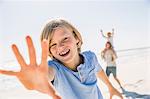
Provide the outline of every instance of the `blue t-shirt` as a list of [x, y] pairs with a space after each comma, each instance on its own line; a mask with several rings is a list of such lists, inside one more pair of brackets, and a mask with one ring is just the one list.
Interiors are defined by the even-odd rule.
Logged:
[[58, 92], [62, 98], [63, 99], [103, 99], [103, 98], [99, 89], [97, 85], [97, 83], [96, 72], [100, 71], [102, 69], [97, 59], [95, 54], [94, 53], [90, 51], [87, 51], [80, 54], [84, 57], [84, 63], [79, 65], [77, 68], [77, 72], [73, 71], [70, 69], [66, 67], [62, 64], [56, 60], [52, 60], [48, 61], [48, 65], [54, 67], [56, 71], [53, 84], [55, 88]]

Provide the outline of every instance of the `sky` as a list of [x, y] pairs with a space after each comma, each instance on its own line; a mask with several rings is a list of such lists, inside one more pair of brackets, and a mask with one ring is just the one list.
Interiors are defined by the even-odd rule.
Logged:
[[91, 50], [98, 53], [103, 49], [106, 41], [99, 32], [101, 28], [105, 33], [111, 31], [113, 27], [115, 29], [114, 38], [114, 47], [116, 50], [120, 50], [133, 48], [148, 47], [150, 46], [150, 31], [150, 1], [148, 0], [90, 0], [34, 0], [21, 0], [23, 1], [15, 0], [0, 0], [0, 61], [1, 59], [0, 65], [7, 61], [16, 60], [11, 49], [11, 46], [14, 42], [18, 46], [20, 51], [26, 59], [28, 56], [27, 48], [25, 38], [28, 34], [31, 36], [35, 45], [36, 50], [37, 54], [37, 57], [39, 57], [41, 52], [40, 41], [40, 34], [43, 27], [45, 23], [48, 19], [55, 18], [64, 18], [71, 23], [78, 29], [82, 36], [83, 40], [83, 44], [82, 49], [83, 51], [87, 50]]

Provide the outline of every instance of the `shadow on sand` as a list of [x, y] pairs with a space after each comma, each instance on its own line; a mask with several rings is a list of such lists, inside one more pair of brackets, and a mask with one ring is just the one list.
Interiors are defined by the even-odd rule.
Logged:
[[122, 94], [126, 97], [130, 99], [150, 99], [150, 95], [146, 94], [141, 94], [134, 92], [128, 91], [123, 88], [121, 88], [122, 92]]

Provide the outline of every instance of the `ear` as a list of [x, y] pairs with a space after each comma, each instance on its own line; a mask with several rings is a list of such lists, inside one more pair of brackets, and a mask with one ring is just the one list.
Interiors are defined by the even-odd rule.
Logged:
[[75, 40], [76, 38], [76, 44], [79, 45], [80, 41], [76, 36]]
[[80, 40], [77, 44], [77, 47], [80, 48], [81, 48], [82, 43], [81, 42]]

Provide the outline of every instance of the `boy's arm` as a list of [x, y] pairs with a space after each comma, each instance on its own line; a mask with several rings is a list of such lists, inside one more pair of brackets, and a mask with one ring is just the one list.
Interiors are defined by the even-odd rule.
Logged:
[[108, 38], [103, 34], [103, 30], [100, 30], [101, 33], [104, 38]]
[[27, 64], [19, 51], [16, 45], [14, 45], [13, 44], [12, 49], [15, 55], [17, 60], [21, 67], [21, 70], [17, 72], [12, 71], [0, 70], [0, 74], [3, 74], [12, 76], [16, 76], [19, 80], [24, 86], [26, 88], [30, 90], [36, 90], [43, 93], [50, 95], [54, 99], [61, 99], [57, 94], [55, 90], [51, 84], [49, 83], [48, 74], [48, 65], [47, 61], [48, 53], [48, 44], [49, 44], [47, 40], [42, 41], [42, 52], [41, 63], [39, 64], [37, 64], [36, 59], [35, 49], [33, 45], [33, 43], [31, 37], [27, 36], [26, 39], [28, 47], [29, 56], [30, 62], [31, 63]]
[[103, 70], [100, 70], [97, 74], [97, 75], [107, 86], [109, 90], [110, 94], [110, 99], [112, 99], [112, 96], [115, 95], [119, 96], [121, 99], [123, 99], [122, 95], [120, 95], [122, 94], [118, 92], [112, 85], [108, 79], [108, 78], [105, 74]]
[[114, 36], [114, 28], [112, 28], [112, 36]]
[[54, 68], [49, 66], [48, 69], [48, 77], [50, 81], [53, 81], [54, 79], [55, 73], [56, 75], [56, 70]]

